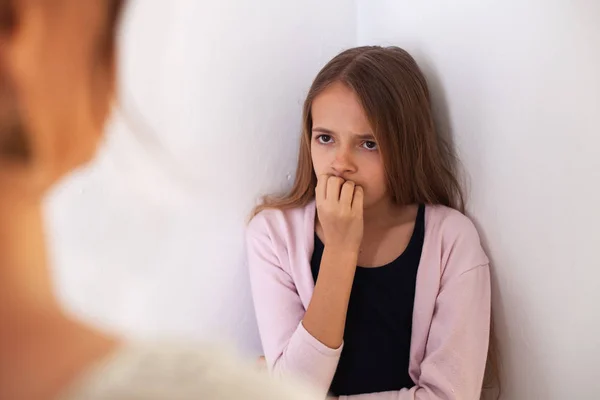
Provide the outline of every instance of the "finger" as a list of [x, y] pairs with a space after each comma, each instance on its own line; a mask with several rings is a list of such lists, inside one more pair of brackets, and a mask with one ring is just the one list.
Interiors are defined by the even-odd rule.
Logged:
[[317, 201], [321, 201], [326, 199], [327, 178], [328, 180], [329, 176], [329, 175], [320, 175], [317, 181], [317, 185], [315, 189], [315, 194]]
[[335, 176], [330, 176], [327, 182], [326, 196], [328, 200], [339, 201], [340, 195], [341, 186], [344, 182], [343, 179]]
[[362, 187], [360, 186], [356, 186], [354, 190], [354, 193], [352, 202], [352, 206], [351, 206], [353, 210], [362, 211], [364, 206], [363, 204], [364, 198], [364, 191]]
[[355, 189], [356, 186], [354, 182], [350, 181], [345, 181], [347, 182], [344, 182], [341, 188], [340, 199], [340, 204], [347, 206], [349, 210], [350, 209], [352, 205], [353, 198]]

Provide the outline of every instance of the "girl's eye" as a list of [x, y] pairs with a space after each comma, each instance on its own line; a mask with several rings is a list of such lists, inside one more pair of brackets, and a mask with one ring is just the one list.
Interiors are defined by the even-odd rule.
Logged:
[[318, 141], [322, 144], [327, 144], [331, 142], [332, 141], [332, 137], [329, 135], [319, 135], [317, 138]]
[[376, 150], [377, 148], [377, 143], [373, 141], [365, 141], [363, 144], [364, 147], [368, 150]]

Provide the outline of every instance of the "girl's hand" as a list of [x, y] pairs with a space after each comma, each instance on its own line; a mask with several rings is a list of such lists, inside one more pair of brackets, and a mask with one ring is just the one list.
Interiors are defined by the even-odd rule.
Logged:
[[319, 177], [316, 189], [316, 200], [318, 219], [323, 231], [325, 247], [358, 252], [362, 241], [363, 233], [363, 190], [361, 186], [356, 186], [354, 182], [345, 180], [335, 176], [323, 175]]

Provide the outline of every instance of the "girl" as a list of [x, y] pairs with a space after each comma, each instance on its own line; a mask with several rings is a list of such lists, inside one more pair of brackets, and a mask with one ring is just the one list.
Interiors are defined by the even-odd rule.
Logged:
[[46, 257], [42, 204], [45, 193], [64, 175], [88, 160], [93, 155], [110, 107], [114, 86], [115, 37], [118, 18], [124, 2], [120, 0], [0, 0], [0, 399], [23, 400], [126, 400], [270, 399], [315, 400], [302, 389], [272, 382], [257, 372], [240, 367], [236, 362], [207, 346], [186, 346], [159, 344], [127, 344], [84, 325], [65, 314], [54, 297]]
[[296, 179], [288, 196], [267, 199], [256, 211], [246, 235], [254, 303], [268, 369], [277, 375], [293, 375], [305, 378], [327, 395], [354, 399], [407, 400], [478, 399], [481, 393], [490, 332], [490, 271], [476, 228], [463, 213], [463, 197], [454, 171], [452, 153], [434, 129], [429, 93], [424, 77], [413, 58], [401, 48], [361, 47], [341, 52], [318, 73], [304, 105], [302, 133]]

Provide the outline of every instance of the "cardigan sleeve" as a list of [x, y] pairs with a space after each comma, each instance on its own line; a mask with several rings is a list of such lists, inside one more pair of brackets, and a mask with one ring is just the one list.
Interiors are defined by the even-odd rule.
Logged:
[[488, 265], [481, 265], [466, 272], [447, 284], [439, 293], [426, 347], [425, 356], [421, 364], [421, 374], [414, 387], [397, 391], [342, 397], [353, 400], [476, 400], [480, 398], [489, 340], [490, 312], [490, 277]]

